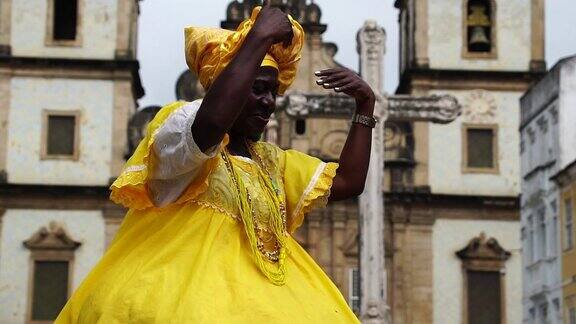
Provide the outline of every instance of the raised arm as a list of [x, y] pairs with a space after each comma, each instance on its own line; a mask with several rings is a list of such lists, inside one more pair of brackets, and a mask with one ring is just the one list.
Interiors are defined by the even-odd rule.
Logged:
[[[336, 201], [350, 198], [359, 195], [363, 192], [369, 165], [371, 148], [372, 134], [372, 128], [367, 126], [356, 123], [352, 123], [346, 142], [340, 156], [336, 177], [334, 178], [330, 196], [330, 201]], [[344, 68], [337, 68], [320, 71], [316, 73], [318, 78], [317, 83], [327, 89], [332, 89], [336, 92], [340, 93], [344, 93], [356, 99], [356, 113], [362, 115], [373, 116], [375, 101], [375, 96], [369, 85], [354, 72]]]
[[279, 9], [271, 7], [269, 1], [262, 9], [252, 29], [249, 33], [240, 49], [232, 60], [211, 85], [202, 103], [192, 127], [193, 138], [203, 152], [220, 143], [225, 135], [230, 129], [241, 112], [258, 72], [258, 68], [272, 45], [278, 43], [289, 44], [292, 40], [293, 34], [291, 24], [286, 14]]

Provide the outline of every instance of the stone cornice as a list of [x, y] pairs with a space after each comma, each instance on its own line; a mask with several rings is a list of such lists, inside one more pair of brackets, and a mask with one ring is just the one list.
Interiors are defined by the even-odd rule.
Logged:
[[135, 100], [144, 96], [144, 91], [139, 72], [140, 66], [138, 60], [107, 60], [85, 59], [52, 58], [40, 57], [19, 57], [7, 55], [0, 55], [0, 69], [5, 68], [13, 70], [38, 70], [43, 69], [48, 70], [52, 70], [60, 72], [64, 69], [71, 70], [81, 70], [87, 72], [118, 72], [125, 71], [129, 73], [133, 83], [133, 89]]
[[576, 160], [575, 160], [563, 169], [550, 178], [550, 180], [554, 181], [559, 187], [563, 188], [567, 186], [571, 183], [576, 183]]
[[542, 78], [546, 74], [542, 72], [522, 71], [495, 71], [473, 70], [430, 69], [424, 68], [412, 68], [407, 70], [402, 74], [400, 82], [397, 88], [396, 93], [402, 94], [411, 93], [414, 88], [431, 90], [436, 89], [462, 89], [462, 90], [481, 87], [487, 90], [493, 90], [526, 91], [533, 84]]
[[401, 192], [385, 193], [385, 203], [387, 207], [386, 216], [393, 223], [433, 224], [436, 219], [498, 220], [499, 221], [520, 221], [520, 215], [519, 208], [520, 204], [519, 197], [471, 196], [439, 194], [426, 193], [425, 191], [417, 192]]
[[126, 209], [116, 204], [109, 200], [109, 196], [110, 192], [108, 187], [92, 186], [55, 186], [1, 184], [0, 187], [0, 210], [5, 209], [47, 209], [70, 210], [98, 210], [103, 211], [105, 217], [117, 218], [122, 217], [126, 213]]

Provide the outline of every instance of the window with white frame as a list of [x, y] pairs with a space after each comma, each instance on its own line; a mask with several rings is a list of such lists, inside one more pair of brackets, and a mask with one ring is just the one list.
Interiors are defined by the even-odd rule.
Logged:
[[548, 243], [549, 249], [549, 254], [552, 258], [553, 257], [557, 256], [558, 235], [557, 231], [558, 227], [558, 219], [556, 216], [552, 217], [552, 225], [549, 230], [550, 232], [550, 239]]
[[546, 323], [548, 320], [548, 307], [547, 303], [544, 303], [540, 305], [540, 318], [542, 323]]
[[535, 323], [536, 319], [536, 312], [534, 307], [533, 307], [529, 309], [530, 319], [530, 323]]
[[538, 228], [537, 232], [538, 248], [537, 258], [539, 259], [543, 259], [546, 257], [547, 245], [546, 224], [545, 215], [543, 211], [540, 211], [538, 217]]
[[564, 249], [569, 250], [573, 248], [574, 244], [573, 216], [573, 208], [572, 199], [569, 198], [564, 200]]
[[527, 245], [528, 249], [528, 253], [529, 263], [532, 263], [536, 261], [535, 258], [534, 237], [534, 229], [533, 216], [531, 215], [527, 217], [528, 221], [528, 243]]
[[349, 271], [349, 276], [348, 280], [349, 284], [348, 292], [348, 301], [350, 306], [355, 313], [358, 314], [360, 313], [360, 274], [358, 268], [350, 268]]

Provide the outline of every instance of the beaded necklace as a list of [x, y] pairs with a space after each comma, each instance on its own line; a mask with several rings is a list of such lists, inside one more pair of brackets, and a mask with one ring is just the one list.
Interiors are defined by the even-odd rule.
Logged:
[[[238, 197], [239, 209], [244, 226], [252, 251], [255, 261], [258, 267], [267, 278], [275, 285], [283, 285], [285, 282], [286, 268], [285, 264], [286, 254], [286, 238], [287, 234], [286, 225], [286, 209], [283, 195], [276, 181], [258, 153], [254, 145], [247, 143], [249, 149], [252, 156], [256, 158], [257, 170], [258, 174], [257, 179], [261, 185], [268, 197], [265, 201], [268, 205], [269, 215], [267, 228], [258, 223], [252, 198], [244, 182], [235, 169], [230, 159], [229, 153], [225, 149], [220, 153], [226, 166], [227, 171], [238, 192]], [[266, 249], [266, 243], [270, 243], [270, 240], [276, 240], [272, 251]], [[268, 239], [263, 238], [266, 234]]]

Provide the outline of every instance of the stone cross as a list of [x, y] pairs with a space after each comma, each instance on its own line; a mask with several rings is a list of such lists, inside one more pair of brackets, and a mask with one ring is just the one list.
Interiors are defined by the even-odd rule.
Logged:
[[366, 324], [392, 323], [386, 297], [387, 290], [384, 251], [384, 196], [383, 187], [385, 149], [384, 140], [384, 120], [429, 121], [440, 123], [447, 123], [452, 121], [460, 114], [461, 108], [455, 98], [447, 95], [443, 96], [418, 97], [404, 96], [386, 96], [381, 93], [383, 86], [383, 67], [386, 35], [384, 29], [372, 21], [367, 21], [357, 34], [358, 51], [360, 55], [360, 72], [364, 80], [368, 82], [376, 93], [378, 98], [375, 109], [375, 115], [381, 122], [373, 131], [371, 160], [364, 193], [360, 197], [360, 245], [361, 321]]
[[[384, 142], [384, 120], [402, 121], [428, 121], [436, 123], [449, 123], [460, 115], [461, 108], [456, 99], [450, 95], [418, 97], [403, 95], [386, 96], [382, 93], [383, 85], [383, 67], [385, 44], [385, 30], [372, 21], [367, 21], [358, 33], [357, 42], [361, 60], [360, 74], [372, 86], [377, 98], [374, 115], [380, 121], [373, 131], [371, 159], [364, 193], [360, 197], [360, 247], [361, 319], [363, 323], [378, 324], [391, 322], [386, 296], [386, 273], [384, 261], [384, 190], [383, 186], [385, 149]], [[355, 109], [355, 99], [341, 95], [316, 95], [293, 93], [280, 98], [278, 106], [284, 108], [288, 116], [296, 118], [311, 117], [341, 117], [349, 118]], [[276, 127], [270, 127], [271, 132], [267, 133], [271, 140], [276, 138]]]

